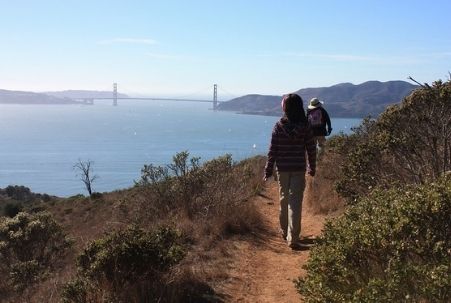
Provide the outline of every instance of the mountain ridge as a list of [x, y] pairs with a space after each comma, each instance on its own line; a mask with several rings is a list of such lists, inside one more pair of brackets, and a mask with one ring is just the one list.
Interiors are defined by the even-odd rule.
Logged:
[[[418, 86], [404, 81], [398, 80], [382, 82], [373, 80], [359, 84], [345, 83], [340, 83], [327, 87], [305, 88], [300, 89], [294, 92], [300, 95], [304, 101], [304, 107], [306, 108], [310, 99], [316, 97], [325, 102], [324, 106], [332, 117], [355, 118], [361, 118], [369, 115], [373, 116], [377, 116], [388, 106], [392, 104], [398, 103]], [[282, 96], [249, 94], [219, 104], [218, 109], [226, 111], [233, 111], [245, 114], [272, 115], [277, 116], [282, 114], [280, 102]]]

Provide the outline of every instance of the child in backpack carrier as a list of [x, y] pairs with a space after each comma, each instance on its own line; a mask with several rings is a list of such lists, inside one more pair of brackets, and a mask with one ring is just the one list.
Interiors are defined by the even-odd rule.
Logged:
[[326, 140], [325, 137], [330, 135], [332, 131], [331, 122], [328, 112], [322, 107], [323, 102], [316, 98], [312, 98], [309, 103], [307, 111], [307, 115], [310, 127], [312, 128], [315, 138], [315, 142], [319, 148], [323, 148]]

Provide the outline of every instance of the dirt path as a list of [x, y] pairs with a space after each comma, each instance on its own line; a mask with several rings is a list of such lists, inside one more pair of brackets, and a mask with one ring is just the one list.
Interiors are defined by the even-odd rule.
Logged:
[[[255, 236], [255, 241], [240, 241], [236, 242], [237, 252], [236, 261], [231, 266], [231, 281], [225, 285], [223, 290], [226, 295], [226, 302], [256, 302], [260, 303], [279, 302], [289, 303], [302, 301], [294, 286], [293, 280], [304, 274], [302, 267], [309, 255], [309, 251], [293, 251], [289, 248], [279, 232], [278, 213], [278, 193], [277, 183], [273, 181], [268, 183], [262, 194], [256, 198], [255, 204], [261, 209], [266, 228]], [[308, 205], [304, 205], [302, 217], [302, 237], [313, 237], [320, 234], [324, 221], [324, 216], [313, 216], [308, 209]], [[309, 195], [309, 187], [307, 187], [305, 195]]]

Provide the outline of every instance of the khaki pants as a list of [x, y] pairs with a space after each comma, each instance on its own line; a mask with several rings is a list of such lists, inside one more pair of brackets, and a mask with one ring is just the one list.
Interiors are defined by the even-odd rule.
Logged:
[[316, 136], [314, 137], [315, 145], [316, 143], [318, 147], [322, 149], [323, 148], [326, 141], [326, 140], [325, 136]]
[[286, 237], [288, 244], [295, 243], [299, 240], [301, 229], [301, 221], [302, 203], [305, 186], [305, 171], [300, 171], [298, 172], [278, 172], [279, 196], [280, 205], [279, 214], [280, 227], [281, 227], [284, 237]]

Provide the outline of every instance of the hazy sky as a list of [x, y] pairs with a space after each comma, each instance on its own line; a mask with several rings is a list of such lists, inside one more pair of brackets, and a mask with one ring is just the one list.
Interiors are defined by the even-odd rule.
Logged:
[[410, 75], [422, 83], [446, 78], [451, 68], [451, 1], [397, 0], [324, 1], [284, 0], [204, 0], [119, 1], [47, 0], [0, 0], [0, 88], [37, 91], [75, 89], [109, 90], [116, 81], [121, 92], [158, 95], [210, 94], [214, 83], [219, 85], [219, 94], [241, 95], [247, 93], [282, 94], [306, 87], [327, 86], [343, 82], [359, 83], [370, 80], [405, 80]]

